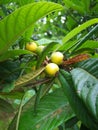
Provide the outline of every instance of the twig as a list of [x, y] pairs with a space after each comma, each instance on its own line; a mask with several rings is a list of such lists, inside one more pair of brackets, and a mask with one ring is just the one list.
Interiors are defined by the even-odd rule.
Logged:
[[32, 83], [29, 83], [25, 86], [27, 87], [32, 85], [34, 87], [37, 85], [43, 84], [51, 80], [51, 78], [45, 79], [47, 78], [43, 79], [42, 79]]

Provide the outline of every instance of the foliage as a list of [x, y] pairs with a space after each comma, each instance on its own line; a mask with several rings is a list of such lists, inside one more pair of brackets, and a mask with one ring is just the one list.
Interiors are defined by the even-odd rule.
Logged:
[[[36, 0], [5, 0], [1, 0], [0, 3], [0, 114], [0, 118], [2, 118], [2, 121], [0, 121], [0, 129], [3, 130], [33, 130], [31, 129], [38, 130], [85, 130], [83, 129], [92, 130], [98, 130], [98, 63], [98, 0], [61, 0], [50, 0], [46, 1]], [[63, 62], [59, 66], [59, 71], [56, 75], [52, 76], [48, 76], [44, 71], [47, 64], [51, 62], [51, 54], [56, 51], [61, 52], [64, 56]], [[33, 41], [38, 47], [43, 44], [44, 48], [40, 53], [26, 50], [26, 44]], [[3, 118], [6, 117], [6, 120]]]

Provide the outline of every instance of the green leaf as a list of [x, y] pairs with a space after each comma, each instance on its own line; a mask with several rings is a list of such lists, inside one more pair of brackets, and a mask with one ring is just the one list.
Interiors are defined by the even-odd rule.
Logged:
[[97, 78], [98, 78], [98, 58], [91, 58], [89, 59], [76, 64], [75, 66], [81, 68], [85, 70]]
[[24, 50], [21, 49], [17, 50], [10, 50], [6, 52], [2, 55], [0, 57], [0, 62], [1, 62], [10, 58], [15, 58], [13, 57], [18, 56], [24, 54], [33, 54], [33, 53], [27, 50]]
[[[94, 49], [98, 48], [98, 41], [90, 40], [88, 40], [82, 44], [78, 49], [77, 47], [77, 50], [81, 49]], [[62, 46], [61, 45], [60, 50], [65, 50], [65, 51], [69, 50], [70, 47], [70, 50], [74, 48], [72, 47], [79, 41], [75, 40], [74, 41], [70, 41]], [[85, 51], [86, 50], [84, 50], [84, 51]]]
[[36, 41], [39, 45], [45, 45], [50, 43], [54, 41], [53, 40], [44, 38], [41, 39]]
[[94, 18], [94, 19], [89, 20], [86, 22], [77, 27], [70, 32], [64, 37], [62, 42], [64, 43], [61, 45], [64, 45], [65, 43], [68, 44], [66, 43], [76, 35], [88, 27], [94, 24], [98, 23], [98, 18]]
[[18, 79], [16, 80], [15, 85], [16, 89], [19, 87], [23, 86], [29, 83], [39, 75], [44, 71], [44, 67], [42, 68], [41, 68], [37, 70], [36, 69], [33, 73], [33, 71], [29, 73], [24, 75]]
[[49, 51], [51, 51], [51, 50], [54, 46], [58, 44], [59, 43], [52, 42], [48, 44], [44, 49], [40, 55], [38, 60], [37, 63], [37, 68], [39, 68], [42, 63], [45, 59]]
[[72, 117], [74, 117], [74, 114], [67, 101], [66, 96], [64, 96], [63, 91], [60, 89], [59, 89], [54, 92], [48, 95], [41, 99], [41, 100], [38, 106], [37, 111], [37, 115], [35, 116], [34, 117], [33, 108], [29, 108], [27, 111], [22, 114], [20, 119], [19, 130], [25, 130], [27, 129], [32, 130], [32, 129], [36, 130], [40, 129], [41, 130], [53, 130], [53, 128], [57, 127], [59, 125], [65, 121], [66, 121]]
[[93, 49], [98, 48], [98, 41], [88, 40], [83, 44], [82, 43], [81, 47], [79, 47], [79, 49], [84, 48], [89, 48]]
[[14, 61], [16, 60], [6, 60], [8, 61], [1, 62], [0, 65], [0, 80], [5, 82], [1, 85], [5, 87], [6, 83], [10, 83], [17, 79], [19, 76], [21, 71], [20, 64], [19, 60]]
[[93, 118], [91, 112], [90, 114], [87, 108], [83, 102], [79, 97], [77, 94], [75, 89], [74, 88], [74, 84], [72, 80], [71, 74], [63, 70], [60, 70], [60, 74], [58, 76], [60, 82], [64, 92], [67, 97], [70, 104], [75, 113], [79, 120], [80, 119], [83, 123], [84, 124], [92, 130], [92, 129], [97, 130], [98, 128], [98, 124], [95, 119], [94, 116]]
[[14, 109], [10, 103], [5, 100], [0, 98], [0, 110], [1, 110], [8, 113], [13, 113], [14, 111]]
[[94, 33], [95, 32], [98, 30], [98, 25], [94, 26], [96, 27], [92, 27], [94, 28], [90, 30], [89, 33], [87, 33], [83, 38], [82, 37], [78, 43], [76, 43], [72, 50], [72, 52], [73, 52], [83, 45], [85, 41], [89, 39]]
[[59, 10], [63, 9], [62, 8], [62, 6], [58, 4], [50, 2], [36, 2], [32, 4], [28, 4], [19, 8], [11, 14], [7, 16], [7, 17], [0, 21], [0, 54], [1, 54], [8, 50], [8, 49], [22, 34], [35, 24], [38, 20], [46, 15], [47, 15], [52, 12]]
[[86, 71], [82, 69], [78, 68], [75, 69], [74, 68], [71, 72], [74, 85], [76, 91], [78, 95], [83, 101], [88, 109], [95, 118], [97, 121], [98, 123], [98, 119], [96, 111], [96, 105], [98, 93], [97, 89], [98, 91], [98, 79], [97, 79], [93, 76], [91, 75]]

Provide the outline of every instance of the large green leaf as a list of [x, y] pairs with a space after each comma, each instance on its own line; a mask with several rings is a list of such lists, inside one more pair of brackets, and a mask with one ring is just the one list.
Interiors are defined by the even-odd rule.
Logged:
[[17, 50], [10, 50], [6, 52], [2, 55], [0, 57], [0, 62], [1, 62], [10, 58], [15, 58], [13, 57], [18, 56], [24, 54], [33, 54], [33, 53], [27, 50], [24, 50], [21, 49]]
[[[83, 41], [84, 42], [87, 40], [89, 39], [87, 39], [89, 34], [85, 35], [82, 39], [79, 39], [82, 41], [74, 41], [72, 42], [70, 41], [71, 39], [82, 31], [89, 27], [90, 26], [95, 24], [98, 23], [98, 18], [94, 18], [94, 19], [89, 20], [86, 22], [75, 28], [66, 35], [62, 40], [62, 44], [57, 46], [57, 49], [56, 50], [60, 49], [64, 49], [65, 47], [65, 51], [66, 50], [73, 47], [74, 45], [78, 45], [76, 43], [80, 44], [82, 42], [83, 45]], [[98, 31], [98, 26], [96, 26], [94, 30], [92, 28], [91, 33], [97, 29]]]
[[63, 70], [60, 70], [60, 75], [59, 73], [58, 78], [60, 82], [64, 92], [67, 97], [70, 104], [74, 111], [76, 115], [83, 123], [84, 124], [89, 128], [92, 130], [92, 129], [97, 130], [98, 128], [98, 123], [97, 123], [95, 118], [91, 116], [93, 115], [90, 113], [85, 105], [85, 102], [84, 104], [82, 100], [81, 100], [77, 94], [75, 89], [74, 88], [74, 84], [72, 80], [71, 74]]
[[64, 95], [62, 90], [61, 89], [57, 89], [57, 90], [50, 94], [42, 98], [38, 106], [37, 110], [37, 114], [35, 115], [34, 116], [34, 112], [32, 107], [30, 108], [26, 111], [22, 113], [20, 120], [19, 128], [17, 129], [22, 130], [40, 130], [38, 129], [43, 130], [53, 130], [53, 128], [57, 127], [59, 125], [65, 121], [66, 121], [71, 118], [75, 116], [67, 100], [65, 95]]
[[34, 25], [34, 23], [44, 16], [49, 14], [49, 13], [59, 10], [63, 9], [62, 8], [62, 6], [58, 4], [50, 2], [36, 2], [32, 4], [28, 4], [24, 6], [23, 6], [15, 11], [11, 14], [7, 16], [7, 17], [0, 21], [0, 54], [4, 53], [22, 34], [28, 29]]
[[97, 79], [93, 76], [91, 75], [86, 71], [82, 69], [78, 68], [77, 68], [75, 69], [74, 69], [71, 71], [72, 77], [76, 91], [79, 97], [82, 99], [86, 106], [94, 117], [96, 118], [97, 122], [98, 122], [97, 112], [96, 107], [97, 102], [98, 102], [97, 98], [98, 94], [98, 79]]
[[79, 67], [85, 70], [97, 78], [98, 78], [98, 58], [90, 58], [90, 59], [83, 61], [77, 64], [76, 63], [76, 67]]

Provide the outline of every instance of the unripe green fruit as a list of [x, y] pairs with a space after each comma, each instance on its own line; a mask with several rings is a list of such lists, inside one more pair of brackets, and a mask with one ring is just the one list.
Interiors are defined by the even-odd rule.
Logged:
[[51, 76], [55, 76], [55, 75], [59, 70], [59, 68], [57, 64], [53, 63], [50, 63], [46, 65], [45, 70], [47, 74]]
[[52, 62], [58, 65], [62, 64], [64, 56], [61, 52], [53, 52], [50, 58]]
[[45, 47], [46, 46], [41, 45], [39, 47], [38, 45], [36, 52], [39, 54], [42, 52]]
[[33, 42], [28, 43], [26, 45], [26, 49], [30, 51], [35, 52], [37, 48], [37, 44]]

